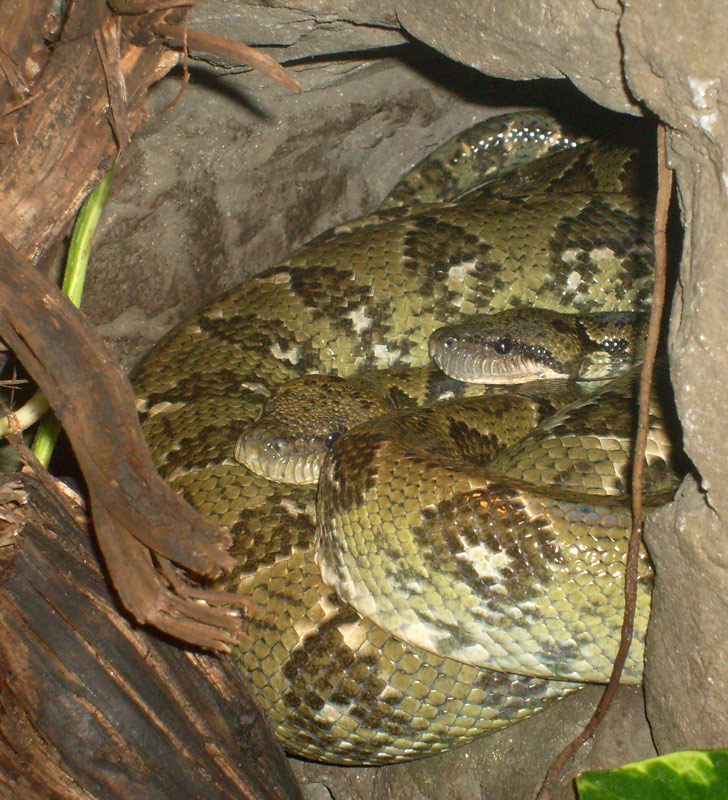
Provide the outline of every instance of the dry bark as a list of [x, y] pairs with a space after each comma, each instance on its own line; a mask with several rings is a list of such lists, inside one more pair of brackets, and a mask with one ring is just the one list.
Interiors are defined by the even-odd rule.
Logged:
[[20, 800], [54, 797], [69, 800], [136, 800], [140, 798], [190, 800], [281, 800], [299, 797], [295, 782], [261, 712], [248, 698], [246, 683], [232, 658], [190, 653], [136, 628], [120, 615], [100, 568], [88, 530], [82, 530], [67, 504], [47, 492], [34, 478], [5, 475], [0, 495], [0, 795]]
[[137, 417], [133, 393], [122, 373], [106, 353], [102, 343], [69, 301], [0, 235], [0, 333], [47, 396], [71, 440], [89, 492], [98, 541], [119, 596], [135, 618], [203, 646], [221, 649], [234, 642], [237, 630], [236, 618], [230, 613], [178, 597], [164, 585], [151, 557], [153, 552], [204, 575], [234, 564], [232, 557], [222, 554], [216, 545], [229, 539], [177, 495], [161, 480], [148, 453]]

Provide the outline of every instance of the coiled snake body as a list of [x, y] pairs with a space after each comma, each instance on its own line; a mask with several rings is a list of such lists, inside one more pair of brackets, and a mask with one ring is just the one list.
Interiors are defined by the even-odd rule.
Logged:
[[[578, 687], [574, 680], [604, 680], [616, 648], [615, 628], [622, 616], [621, 577], [629, 521], [628, 504], [563, 484], [605, 448], [602, 434], [593, 433], [588, 443], [568, 441], [568, 409], [552, 423], [546, 439], [562, 449], [549, 455], [556, 472], [544, 483], [543, 441], [507, 449], [494, 468], [467, 467], [423, 454], [419, 447], [429, 424], [425, 417], [410, 424], [417, 452], [397, 450], [386, 432], [392, 417], [354, 443], [346, 434], [336, 442], [337, 459], [327, 467], [333, 488], [320, 491], [319, 508], [336, 521], [322, 527], [319, 558], [328, 579], [337, 581], [340, 595], [324, 583], [314, 559], [317, 487], [271, 483], [235, 460], [235, 442], [279, 384], [312, 372], [345, 377], [369, 368], [426, 366], [429, 334], [466, 314], [528, 305], [572, 312], [630, 310], [645, 305], [651, 286], [650, 198], [634, 175], [635, 155], [628, 151], [569, 139], [547, 115], [532, 111], [491, 120], [454, 140], [399, 185], [386, 209], [318, 236], [281, 265], [247, 281], [168, 334], [139, 365], [133, 379], [141, 403], [145, 434], [164, 477], [194, 505], [231, 531], [239, 567], [222, 581], [225, 589], [250, 594], [258, 607], [249, 616], [238, 656], [286, 748], [302, 756], [342, 763], [383, 763], [431, 754], [521, 719]], [[517, 400], [492, 398], [493, 408], [518, 404], [524, 421], [536, 425], [557, 407], [549, 399], [524, 395]], [[650, 570], [644, 557], [637, 628], [643, 635], [649, 609]], [[457, 196], [487, 178], [491, 182], [451, 204], [429, 195], [433, 175], [445, 179], [444, 197]], [[418, 400], [459, 391], [452, 380], [433, 390], [426, 377]], [[629, 678], [639, 680], [643, 646], [639, 634], [630, 658]], [[458, 183], [449, 166], [460, 158], [473, 165], [465, 184]], [[332, 542], [333, 527], [355, 531], [340, 550]], [[426, 203], [407, 206], [424, 175]], [[621, 389], [607, 387], [597, 405], [621, 403], [609, 395]], [[341, 595], [376, 618], [361, 616]], [[392, 395], [405, 394], [395, 379]], [[407, 487], [419, 483], [417, 498]]]

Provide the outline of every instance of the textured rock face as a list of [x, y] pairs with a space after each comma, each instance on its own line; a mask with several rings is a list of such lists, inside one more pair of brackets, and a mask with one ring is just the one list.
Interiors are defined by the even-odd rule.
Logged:
[[[648, 525], [648, 543], [657, 567], [653, 620], [648, 639], [647, 714], [659, 750], [725, 745], [728, 735], [728, 591], [728, 484], [727, 480], [728, 363], [725, 311], [728, 306], [728, 169], [725, 161], [728, 72], [723, 37], [722, 6], [711, 0], [686, 5], [678, 0], [623, 5], [613, 0], [550, 0], [542, 3], [390, 0], [346, 4], [332, 0], [230, 4], [212, 0], [194, 11], [193, 27], [272, 47], [275, 57], [287, 60], [329, 55], [328, 62], [302, 61], [294, 68], [305, 93], [293, 97], [252, 72], [220, 78], [206, 68], [195, 68], [192, 83], [177, 106], [155, 116], [139, 138], [118, 180], [96, 255], [85, 308], [129, 364], [168, 327], [218, 292], [282, 258], [293, 247], [335, 223], [373, 209], [402, 172], [454, 132], [506, 105], [546, 105], [574, 120], [595, 115], [591, 100], [617, 111], [651, 111], [670, 125], [669, 152], [676, 171], [681, 217], [686, 230], [680, 275], [672, 308], [670, 340], [671, 368], [687, 451], [696, 469], [676, 499]], [[535, 719], [439, 759], [378, 770], [341, 770], [300, 765], [311, 798], [532, 797], [550, 759], [590, 713], [599, 691], [584, 692]], [[638, 692], [625, 690], [582, 769], [608, 766], [654, 753]], [[159, 107], [174, 98], [179, 82], [169, 77], [157, 89]], [[485, 76], [515, 80], [566, 77], [590, 99], [578, 98], [567, 81], [512, 83]], [[629, 117], [597, 117], [596, 127], [629, 125]], [[434, 50], [408, 45], [399, 26]], [[484, 72], [486, 76], [439, 56], [436, 51]], [[567, 779], [559, 797], [574, 797]]]
[[675, 168], [685, 237], [678, 285], [671, 318], [670, 347], [673, 380], [686, 450], [695, 467], [697, 479], [687, 480], [675, 502], [659, 515], [649, 530], [648, 543], [658, 571], [653, 620], [650, 630], [646, 684], [647, 707], [656, 745], [662, 751], [693, 747], [721, 747], [728, 737], [728, 667], [725, 656], [728, 633], [728, 488], [726, 482], [728, 443], [723, 433], [728, 414], [728, 356], [725, 315], [728, 299], [726, 268], [728, 261], [728, 175], [726, 171], [728, 63], [719, 55], [721, 43], [716, 26], [726, 12], [716, 4], [700, 2], [687, 14], [675, 1], [640, 10], [628, 9], [621, 27], [626, 77], [635, 94], [670, 127], [670, 159]]
[[617, 0], [598, 2], [590, 0], [553, 0], [541, 3], [478, 3], [471, 0], [446, 0], [440, 3], [425, 4], [412, 0], [397, 3], [397, 17], [410, 33], [455, 60], [468, 64], [489, 75], [516, 80], [527, 80], [544, 77], [555, 78], [567, 77], [579, 89], [598, 103], [617, 111], [639, 113], [639, 107], [625, 86], [622, 70], [618, 31], [622, 8]]

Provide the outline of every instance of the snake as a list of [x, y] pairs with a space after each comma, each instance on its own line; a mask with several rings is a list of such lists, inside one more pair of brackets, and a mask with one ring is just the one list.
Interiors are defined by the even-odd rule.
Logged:
[[[631, 313], [648, 307], [652, 281], [652, 195], [643, 156], [632, 149], [574, 137], [545, 111], [522, 111], [488, 119], [452, 139], [401, 180], [378, 211], [321, 233], [283, 262], [235, 287], [168, 333], [140, 362], [132, 376], [146, 439], [161, 475], [190, 503], [231, 533], [237, 566], [213, 586], [253, 598], [235, 654], [285, 750], [302, 758], [340, 764], [378, 765], [428, 756], [523, 720], [592, 681], [605, 681], [614, 656], [623, 607], [621, 580], [631, 519], [622, 473], [599, 473], [613, 442], [631, 436], [632, 375], [609, 381], [587, 400], [569, 393], [493, 387], [487, 401], [496, 417], [515, 411], [514, 420], [477, 437], [473, 416], [483, 417], [480, 393], [430, 365], [430, 335], [471, 315], [529, 308], [565, 312], [582, 319], [593, 313]], [[319, 432], [329, 453], [318, 470], [328, 483], [289, 483], [284, 474], [273, 480], [241, 463], [240, 440], [285, 385], [308, 384], [306, 407], [330, 401], [332, 383], [351, 378], [360, 389], [374, 370], [387, 372], [384, 415], [340, 433], [336, 426]], [[627, 681], [640, 681], [652, 575], [648, 557], [641, 553], [636, 634], [626, 669]], [[450, 449], [456, 439], [477, 456], [471, 465]], [[577, 436], [570, 426], [583, 408], [592, 409]], [[467, 415], [454, 423], [446, 410], [457, 401]], [[502, 453], [488, 462], [490, 438], [505, 444]], [[379, 403], [362, 394], [358, 402], [366, 414]], [[614, 408], [622, 410], [621, 430], [614, 432]], [[661, 464], [670, 458], [657, 446], [652, 459]]]

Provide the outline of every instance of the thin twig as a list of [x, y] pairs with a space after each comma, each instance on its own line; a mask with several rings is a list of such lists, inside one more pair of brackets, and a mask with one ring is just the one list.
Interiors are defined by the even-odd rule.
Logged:
[[119, 152], [128, 144], [131, 135], [128, 124], [128, 93], [121, 60], [121, 23], [119, 17], [112, 17], [103, 21], [101, 27], [93, 32], [106, 83], [108, 100], [110, 113], [109, 118]]
[[166, 106], [165, 110], [169, 110], [175, 106], [184, 94], [185, 90], [189, 83], [190, 78], [189, 67], [188, 28], [189, 30], [189, 7], [185, 9], [185, 16], [182, 28], [184, 32], [184, 36], [182, 46], [182, 64], [183, 76], [182, 83], [178, 92], [174, 99]]
[[245, 64], [261, 72], [286, 87], [297, 92], [303, 91], [300, 83], [283, 68], [277, 61], [267, 54], [240, 42], [227, 38], [184, 28], [163, 22], [152, 25], [152, 30], [168, 44], [177, 47], [187, 46], [192, 50], [202, 51], [218, 55], [236, 62]]
[[40, 88], [32, 94], [15, 103], [10, 103], [5, 106], [0, 114], [0, 117], [4, 117], [20, 110], [36, 100], [44, 94], [46, 90], [45, 88]]
[[643, 513], [643, 471], [649, 425], [649, 408], [650, 392], [661, 325], [665, 297], [667, 250], [666, 239], [667, 218], [672, 190], [672, 172], [666, 162], [666, 126], [660, 124], [657, 133], [658, 184], [654, 230], [655, 254], [655, 277], [645, 356], [640, 377], [639, 390], [638, 424], [633, 456], [632, 483], [632, 532], [628, 548], [625, 571], [625, 604], [620, 643], [608, 684], [591, 718], [581, 733], [565, 747], [552, 764], [535, 800], [550, 800], [566, 764], [593, 734], [605, 716], [617, 691], [623, 668], [632, 642], [640, 548], [642, 541]]

